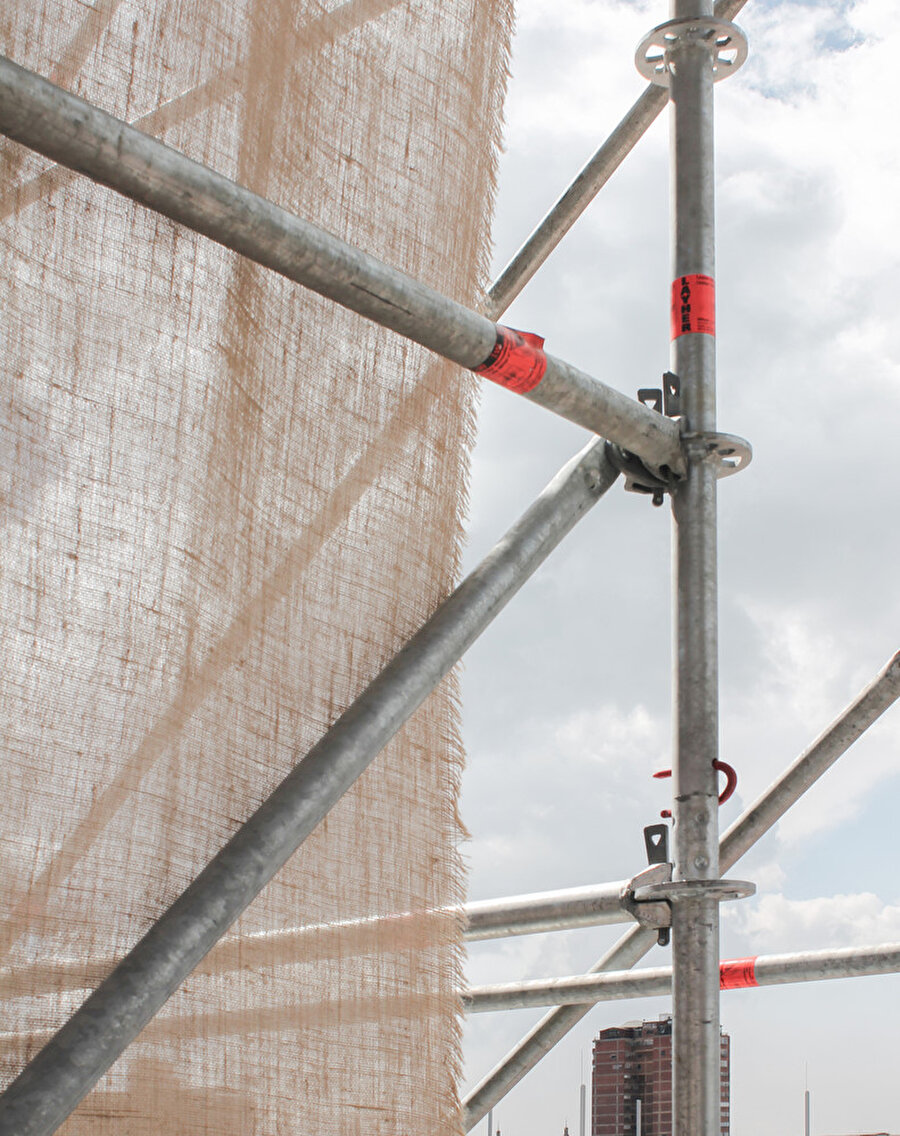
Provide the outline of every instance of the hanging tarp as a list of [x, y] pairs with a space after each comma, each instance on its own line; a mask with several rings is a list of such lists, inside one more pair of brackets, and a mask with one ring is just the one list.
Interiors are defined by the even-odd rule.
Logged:
[[[449, 591], [457, 572], [475, 380], [416, 347], [12, 143], [0, 139], [0, 534], [0, 632], [3, 642], [0, 885], [0, 1064], [8, 1082]], [[63, 1126], [69, 1135], [449, 1133], [457, 1131], [459, 925], [424, 913], [460, 899], [456, 798], [461, 759], [453, 682], [444, 683], [243, 917], [229, 942], [210, 956]], [[249, 0], [210, 3], [52, 0], [3, 7], [0, 50], [11, 58], [453, 297], [474, 304], [482, 280], [510, 22], [506, 0], [355, 0], [342, 4]], [[350, 933], [329, 926], [410, 910], [423, 919]], [[324, 924], [298, 947], [283, 930]]]

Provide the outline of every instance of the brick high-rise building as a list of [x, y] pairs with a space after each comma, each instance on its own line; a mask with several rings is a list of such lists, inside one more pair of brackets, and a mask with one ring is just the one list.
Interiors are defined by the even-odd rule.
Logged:
[[[592, 1102], [591, 1136], [672, 1136], [672, 1019], [668, 1016], [657, 1021], [637, 1022], [601, 1031], [593, 1045]], [[723, 1032], [721, 1036], [721, 1136], [730, 1136], [730, 1038]]]

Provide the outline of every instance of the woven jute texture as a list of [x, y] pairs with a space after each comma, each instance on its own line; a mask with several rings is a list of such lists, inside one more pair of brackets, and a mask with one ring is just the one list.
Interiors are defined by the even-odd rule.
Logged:
[[[0, 1064], [8, 1082], [448, 593], [456, 577], [475, 395], [471, 375], [5, 140], [0, 145], [0, 628], [2, 632], [0, 844]], [[433, 910], [460, 901], [456, 800], [461, 759], [454, 682], [444, 683], [61, 1129], [70, 1136], [447, 1134], [457, 1132], [459, 926]], [[5, 54], [280, 204], [468, 304], [482, 287], [510, 22], [506, 0], [206, 0], [25, 0], [0, 6], [0, 48]]]

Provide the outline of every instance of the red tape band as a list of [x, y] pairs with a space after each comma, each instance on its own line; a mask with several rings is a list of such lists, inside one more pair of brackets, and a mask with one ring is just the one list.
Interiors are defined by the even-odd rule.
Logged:
[[715, 336], [715, 282], [712, 276], [700, 274], [693, 274], [677, 278], [672, 284], [671, 301], [671, 336], [673, 340], [681, 335], [693, 333], [702, 333]]
[[536, 334], [518, 331], [497, 324], [497, 340], [489, 357], [473, 371], [517, 393], [523, 394], [532, 390], [541, 382], [546, 371], [547, 359], [543, 351], [544, 339]]
[[726, 961], [720, 963], [720, 988], [724, 990], [759, 986], [755, 973], [755, 965], [758, 956], [746, 958]]

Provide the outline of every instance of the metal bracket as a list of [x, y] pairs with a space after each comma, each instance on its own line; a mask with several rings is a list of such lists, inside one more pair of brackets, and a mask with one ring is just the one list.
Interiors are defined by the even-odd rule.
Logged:
[[711, 17], [700, 16], [670, 20], [656, 27], [642, 39], [635, 53], [635, 63], [640, 74], [654, 84], [669, 87], [673, 57], [681, 47], [691, 44], [701, 44], [711, 53], [713, 80], [718, 81], [736, 72], [746, 60], [748, 52], [746, 36], [740, 28], [732, 22]]
[[673, 869], [673, 865], [669, 862], [653, 864], [644, 869], [633, 877], [626, 886], [625, 891], [630, 894], [634, 893], [636, 889], [653, 885], [671, 882]]
[[[669, 860], [669, 827], [664, 824], [656, 824], [645, 827], [643, 831], [646, 853], [650, 867], [637, 875], [630, 882], [623, 897], [623, 902], [638, 922], [648, 926], [645, 920], [649, 918], [656, 921], [658, 946], [667, 946], [670, 939], [671, 909], [668, 904], [664, 904], [665, 912], [658, 910], [658, 903], [645, 903], [641, 905], [635, 901], [634, 895], [636, 888], [671, 881], [674, 866]], [[651, 877], [653, 873], [665, 873], [655, 878]]]
[[697, 432], [682, 434], [682, 444], [689, 462], [694, 461], [713, 461], [717, 466], [717, 475], [720, 479], [745, 469], [752, 459], [752, 448], [749, 442], [739, 436], [718, 432]]
[[[749, 442], [739, 436], [718, 432], [694, 432], [682, 434], [682, 444], [689, 461], [714, 461], [717, 467], [717, 477], [721, 479], [744, 469], [752, 459], [752, 448]], [[654, 506], [661, 506], [666, 493], [671, 493], [678, 481], [665, 469], [658, 470], [647, 466], [638, 456], [607, 440], [606, 455], [615, 468], [625, 477], [625, 491], [651, 496]], [[643, 388], [637, 392], [641, 402], [661, 412], [666, 398], [664, 391], [652, 388]], [[670, 397], [670, 405], [676, 405], [681, 414], [680, 387], [677, 377], [667, 372], [666, 379], [674, 380], [672, 387], [677, 393]]]
[[656, 388], [640, 388], [637, 393], [637, 397], [640, 402], [649, 408], [659, 413], [662, 413], [663, 405], [663, 390]]
[[683, 412], [681, 400], [681, 388], [679, 376], [671, 372], [665, 372], [663, 376], [663, 406], [664, 414], [668, 417], [680, 417]]
[[[650, 495], [655, 506], [662, 505], [665, 493], [670, 492], [675, 479], [666, 468], [658, 470], [648, 466], [636, 455], [607, 440], [606, 447], [606, 455], [610, 462], [625, 477], [625, 491]], [[662, 391], [644, 391], [638, 393], [657, 395], [662, 403]]]
[[652, 866], [668, 864], [669, 860], [669, 827], [664, 824], [653, 824], [644, 828], [643, 832], [648, 863]]
[[665, 372], [663, 376], [663, 383], [662, 388], [642, 388], [638, 390], [637, 395], [638, 400], [649, 408], [668, 417], [676, 418], [682, 415], [680, 378], [672, 372]]
[[720, 902], [750, 897], [756, 893], [756, 885], [747, 881], [720, 879], [676, 881], [650, 883], [635, 889], [633, 897], [636, 903], [652, 902], [660, 900], [675, 901], [682, 899], [714, 899]]
[[668, 941], [668, 930], [671, 924], [671, 908], [664, 899], [637, 899], [637, 892], [644, 893], [650, 886], [664, 887], [671, 883], [673, 865], [667, 862], [652, 865], [632, 878], [623, 889], [621, 895], [622, 904], [640, 925], [665, 933], [665, 940]]
[[[625, 478], [625, 491], [651, 495], [654, 506], [661, 506], [666, 493], [671, 492], [677, 480], [667, 468], [657, 469], [648, 466], [636, 455], [613, 443], [607, 442], [606, 451], [608, 459]], [[637, 400], [649, 408], [668, 417], [682, 416], [681, 387], [679, 376], [671, 372], [664, 372], [662, 388], [640, 388], [637, 392]], [[748, 443], [734, 436], [721, 434], [690, 434], [683, 437], [693, 439], [703, 439], [708, 449], [709, 440], [722, 441], [721, 454], [737, 457], [737, 461], [721, 462], [719, 477], [724, 476], [749, 463], [752, 452]], [[702, 456], [706, 456], [705, 448]]]

